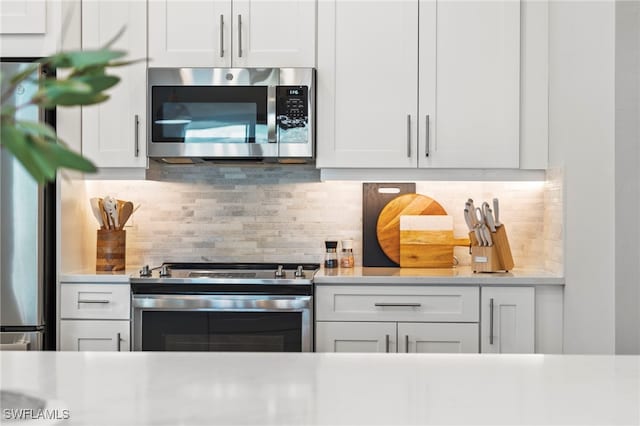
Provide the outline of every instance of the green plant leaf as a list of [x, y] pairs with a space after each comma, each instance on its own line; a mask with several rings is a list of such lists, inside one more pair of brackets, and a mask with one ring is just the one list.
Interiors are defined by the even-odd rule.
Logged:
[[60, 68], [73, 68], [82, 69], [97, 65], [107, 65], [110, 61], [126, 56], [126, 51], [99, 49], [97, 50], [71, 51], [59, 53], [50, 57], [51, 63], [54, 66]]
[[44, 123], [37, 122], [21, 121], [17, 121], [15, 124], [16, 128], [24, 133], [38, 135], [40, 135], [47, 140], [56, 142], [59, 140], [55, 131], [52, 127]]
[[120, 78], [116, 76], [106, 75], [88, 75], [80, 77], [73, 78], [92, 87], [94, 93], [100, 92], [108, 89], [116, 85], [120, 80]]
[[39, 162], [33, 157], [33, 150], [27, 138], [27, 136], [18, 130], [11, 124], [3, 122], [0, 131], [0, 139], [2, 146], [8, 149], [11, 154], [15, 157], [38, 183], [46, 182], [46, 176], [39, 166]]
[[42, 141], [37, 141], [40, 150], [56, 168], [66, 168], [89, 173], [96, 172], [97, 169], [93, 163], [79, 154], [64, 147], [58, 144], [50, 143]]

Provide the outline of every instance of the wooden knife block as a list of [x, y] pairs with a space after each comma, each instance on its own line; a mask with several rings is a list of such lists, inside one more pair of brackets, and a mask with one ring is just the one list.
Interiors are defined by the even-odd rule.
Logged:
[[503, 271], [507, 272], [513, 269], [514, 263], [504, 224], [496, 228], [496, 232], [491, 234], [493, 242], [493, 246], [486, 247], [479, 246], [474, 232], [469, 233], [471, 244], [472, 268], [474, 272], [496, 272]]

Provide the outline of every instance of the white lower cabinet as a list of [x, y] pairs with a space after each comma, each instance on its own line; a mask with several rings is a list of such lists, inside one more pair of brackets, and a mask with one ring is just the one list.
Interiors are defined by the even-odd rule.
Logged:
[[416, 353], [477, 353], [479, 348], [478, 341], [478, 324], [448, 323], [364, 322], [317, 322], [316, 327], [316, 352], [382, 352], [393, 353], [397, 352]]
[[128, 282], [109, 283], [83, 282], [62, 282], [60, 286], [60, 301], [59, 342], [58, 349], [64, 351], [130, 351], [130, 286]]
[[378, 286], [347, 285], [343, 286], [320, 286], [316, 288], [316, 352], [355, 352], [474, 353], [479, 352], [479, 332], [478, 328], [479, 314], [479, 287], [465, 286]]
[[478, 323], [398, 323], [397, 333], [398, 339], [398, 352], [413, 353], [479, 353], [479, 348], [478, 327]]
[[316, 352], [396, 352], [397, 342], [396, 333], [397, 326], [395, 322], [318, 322], [316, 325]]
[[129, 321], [72, 320], [60, 320], [60, 345], [59, 349], [63, 351], [130, 351], [130, 325]]
[[535, 353], [535, 289], [531, 287], [483, 287], [481, 293], [481, 353]]

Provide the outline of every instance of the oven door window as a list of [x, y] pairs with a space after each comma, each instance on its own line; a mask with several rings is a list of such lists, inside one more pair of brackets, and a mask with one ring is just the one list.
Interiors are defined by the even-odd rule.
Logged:
[[236, 312], [200, 311], [196, 312], [166, 311], [142, 311], [142, 351], [230, 351], [253, 352], [300, 352], [302, 345], [302, 312]]
[[267, 86], [152, 86], [152, 139], [154, 143], [184, 143], [263, 144], [268, 143], [267, 112]]

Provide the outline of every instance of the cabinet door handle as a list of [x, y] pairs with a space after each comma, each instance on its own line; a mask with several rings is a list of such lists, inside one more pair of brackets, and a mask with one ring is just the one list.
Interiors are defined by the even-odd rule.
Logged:
[[492, 346], [493, 345], [494, 337], [494, 331], [493, 333], [494, 325], [494, 300], [492, 297], [490, 300], [490, 310], [489, 327], [490, 329], [489, 342]]
[[390, 336], [391, 335], [387, 334], [385, 336], [385, 352], [388, 353], [390, 349]]
[[242, 57], [242, 19], [240, 13], [238, 16], [238, 44], [239, 42], [238, 55], [240, 57]]
[[411, 159], [411, 114], [407, 114], [407, 157]]
[[78, 303], [98, 304], [107, 304], [111, 302], [110, 300], [80, 300], [79, 298]]
[[117, 333], [117, 351], [120, 352], [121, 350], [121, 333]]
[[219, 23], [220, 28], [219, 33], [220, 31], [220, 44], [219, 48], [220, 52], [220, 58], [224, 57], [224, 33], [223, 29], [224, 25], [224, 17], [222, 13], [220, 16], [220, 25]]
[[134, 128], [135, 148], [135, 157], [139, 157], [139, 116], [136, 114], [134, 118]]
[[405, 335], [405, 352], [408, 353], [409, 353], [409, 335]]
[[374, 306], [379, 307], [420, 307], [422, 303], [374, 303]]
[[430, 143], [430, 116], [426, 114], [426, 123], [425, 134], [426, 132], [425, 140], [426, 138], [425, 145], [425, 149], [426, 157], [429, 157]]

